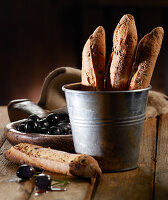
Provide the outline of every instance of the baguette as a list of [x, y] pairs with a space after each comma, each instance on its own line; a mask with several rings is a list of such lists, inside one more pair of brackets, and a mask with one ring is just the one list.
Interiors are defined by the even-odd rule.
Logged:
[[155, 65], [161, 46], [163, 38], [164, 32], [163, 28], [162, 27], [158, 27], [154, 29], [149, 33], [142, 38], [139, 43], [137, 48], [134, 65], [133, 66], [133, 71], [132, 73], [133, 75], [130, 82], [129, 89], [130, 90], [132, 90], [146, 88], [149, 86], [152, 76], [152, 75]]
[[128, 82], [129, 80], [133, 62], [138, 39], [136, 27], [135, 23], [134, 18], [131, 14], [125, 14], [121, 19], [114, 32], [113, 37], [113, 48], [112, 53], [110, 57], [111, 61], [108, 63], [110, 63], [108, 68], [107, 66], [106, 79], [106, 87], [105, 85], [106, 90], [126, 90], [128, 87]]
[[104, 83], [105, 63], [105, 32], [103, 27], [101, 26], [99, 26], [89, 38], [86, 43], [83, 50], [82, 55], [82, 88], [85, 90], [104, 90]]
[[40, 146], [30, 144], [26, 143], [20, 143], [20, 144], [13, 146], [8, 150], [4, 154], [7, 159], [14, 162], [22, 164], [25, 163], [35, 167], [41, 168], [49, 171], [59, 173], [71, 175], [84, 177], [88, 178], [91, 177], [95, 177], [101, 175], [101, 170], [96, 160], [92, 157], [88, 155], [82, 154], [72, 154], [48, 148], [44, 148]]

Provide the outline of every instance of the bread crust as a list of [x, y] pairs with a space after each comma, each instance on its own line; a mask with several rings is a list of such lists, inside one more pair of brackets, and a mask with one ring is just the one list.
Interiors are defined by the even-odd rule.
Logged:
[[105, 63], [105, 31], [103, 27], [101, 26], [99, 26], [89, 38], [86, 43], [83, 50], [82, 55], [82, 85], [84, 90], [104, 90], [104, 83]]
[[138, 39], [136, 27], [133, 15], [127, 14], [122, 17], [115, 30], [113, 36], [113, 46], [111, 63], [109, 68], [107, 72], [108, 77], [106, 77], [106, 90], [126, 90], [128, 87], [128, 83], [130, 76], [131, 71], [133, 62]]
[[14, 162], [22, 164], [24, 163], [53, 172], [64, 174], [85, 177], [95, 177], [101, 174], [101, 170], [96, 160], [90, 156], [89, 155], [79, 154], [73, 154], [47, 148], [44, 148], [40, 146], [24, 143], [20, 143], [20, 144], [13, 146], [8, 150], [4, 154], [7, 159]]
[[146, 34], [140, 41], [137, 48], [135, 59], [133, 66], [133, 70], [132, 73], [133, 75], [130, 82], [129, 89], [130, 90], [132, 90], [146, 88], [149, 86], [158, 55], [159, 54], [163, 38], [164, 32], [163, 28], [162, 27], [158, 27], [154, 29], [150, 32], [151, 33]]

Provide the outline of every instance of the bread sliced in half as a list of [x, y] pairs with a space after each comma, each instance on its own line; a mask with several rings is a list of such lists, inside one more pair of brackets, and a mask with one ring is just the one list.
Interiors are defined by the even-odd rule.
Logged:
[[88, 155], [84, 154], [73, 154], [48, 148], [44, 148], [41, 146], [25, 143], [20, 143], [20, 144], [13, 146], [8, 150], [4, 154], [7, 159], [14, 162], [22, 164], [25, 163], [35, 167], [41, 168], [49, 171], [58, 173], [71, 175], [85, 177], [89, 178], [90, 177], [96, 177], [100, 175], [102, 173], [100, 168], [96, 160], [92, 157]]
[[132, 90], [146, 88], [149, 86], [158, 55], [159, 54], [163, 38], [164, 32], [163, 28], [162, 27], [158, 27], [154, 29], [149, 33], [142, 38], [139, 43], [137, 48], [134, 65], [133, 66], [133, 71], [132, 73], [133, 75], [130, 82], [129, 89]]
[[104, 83], [105, 63], [105, 31], [103, 27], [101, 26], [99, 26], [89, 38], [86, 43], [83, 50], [82, 55], [82, 88], [85, 90], [104, 90]]
[[137, 35], [137, 31], [133, 15], [127, 14], [122, 17], [115, 30], [113, 36], [113, 48], [112, 53], [110, 57], [111, 60], [107, 69], [106, 78], [106, 87], [105, 85], [106, 90], [124, 90], [128, 89], [128, 84], [133, 63], [134, 59], [135, 52], [137, 44], [138, 37]]

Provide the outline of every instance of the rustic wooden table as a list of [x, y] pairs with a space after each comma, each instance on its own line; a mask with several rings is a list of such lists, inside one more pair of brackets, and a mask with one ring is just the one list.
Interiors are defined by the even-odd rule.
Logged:
[[[125, 172], [113, 173], [107, 173], [103, 174], [99, 181], [93, 181], [92, 184], [88, 180], [69, 177], [70, 183], [67, 187], [67, 191], [61, 192], [50, 192], [36, 197], [33, 181], [28, 181], [20, 183], [9, 181], [11, 177], [15, 177], [15, 175], [18, 165], [10, 162], [5, 159], [2, 153], [11, 146], [5, 138], [3, 132], [4, 126], [9, 122], [6, 107], [0, 107], [0, 148], [1, 146], [0, 155], [0, 200], [25, 200], [29, 199], [32, 200], [36, 199], [43, 200], [43, 199], [48, 200], [50, 199], [55, 200], [91, 200], [89, 199], [98, 200], [138, 200], [147, 200], [151, 199], [160, 200], [168, 199], [168, 115], [162, 115], [156, 118], [150, 118], [145, 121], [140, 150], [139, 165], [137, 169]], [[51, 174], [52, 177], [64, 178], [62, 175]]]

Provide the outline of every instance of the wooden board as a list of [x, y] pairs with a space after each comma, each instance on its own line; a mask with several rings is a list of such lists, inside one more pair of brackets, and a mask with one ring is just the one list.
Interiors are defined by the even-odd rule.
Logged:
[[[91, 198], [91, 197], [95, 182], [95, 179], [91, 184], [90, 180], [78, 178], [71, 177], [67, 177], [67, 179], [69, 182], [69, 183], [66, 187], [67, 190], [65, 191], [53, 192], [49, 192], [45, 194], [39, 196], [35, 196], [36, 189], [34, 189], [34, 191], [31, 196], [30, 200], [39, 200], [37, 199], [43, 200], [50, 199], [71, 200], [90, 200]], [[65, 176], [52, 173], [45, 173], [50, 174], [51, 177], [57, 179], [65, 179]]]
[[[67, 177], [70, 182], [70, 183], [67, 187], [67, 191], [63, 192], [49, 192], [46, 194], [41, 195], [37, 197], [34, 195], [36, 191], [35, 190], [34, 182], [33, 180], [20, 183], [19, 183], [15, 181], [10, 181], [16, 178], [16, 173], [18, 166], [18, 165], [8, 161], [4, 157], [2, 153], [4, 153], [11, 146], [7, 140], [5, 142], [5, 139], [3, 135], [3, 131], [4, 127], [9, 121], [8, 117], [7, 116], [7, 112], [6, 107], [0, 107], [0, 143], [2, 144], [0, 157], [0, 199], [3, 200], [23, 200], [32, 199], [32, 200], [36, 199], [40, 200], [45, 199], [53, 199], [70, 200], [68, 199], [74, 200], [78, 199], [79, 200], [90, 200], [94, 186], [95, 182], [95, 180], [94, 179], [91, 185], [90, 180], [86, 179], [81, 179], [73, 177]], [[50, 173], [51, 177], [57, 179], [62, 179], [65, 177], [57, 174], [51, 173]]]
[[[2, 199], [11, 199], [9, 200], [18, 199], [22, 199], [24, 200], [30, 198], [31, 200], [40, 199], [40, 200], [47, 199], [55, 199], [70, 200], [68, 199], [74, 200], [78, 199], [79, 200], [90, 200], [94, 186], [95, 182], [95, 180], [93, 180], [92, 185], [89, 179], [84, 179], [73, 177], [67, 177], [67, 179], [70, 183], [67, 187], [67, 191], [59, 192], [49, 192], [40, 196], [36, 197], [35, 194], [36, 191], [34, 185], [34, 181], [27, 181], [22, 183], [18, 183], [14, 181], [8, 181], [12, 178], [16, 178], [16, 171], [18, 167], [18, 165], [11, 162], [5, 159], [3, 155], [1, 155], [0, 158], [0, 188], [2, 188], [0, 191], [0, 197], [2, 197]], [[64, 179], [65, 177], [64, 175], [60, 175], [52, 173], [45, 172], [43, 173], [50, 174], [51, 178], [60, 179]], [[6, 150], [10, 148], [11, 145], [6, 141], [3, 146], [2, 145], [1, 151], [5, 152]], [[10, 193], [8, 192], [9, 190], [10, 188]]]
[[168, 198], [168, 113], [167, 115], [163, 115], [159, 116], [158, 131], [157, 150], [157, 158], [156, 156], [157, 163], [156, 167], [155, 186], [155, 200], [167, 200]]
[[156, 136], [156, 118], [151, 118], [147, 120], [146, 119], [144, 126], [143, 132], [140, 149], [139, 166], [137, 169], [125, 172], [115, 173], [109, 173], [103, 174], [103, 175], [100, 180], [100, 182], [95, 192], [94, 193], [93, 199], [96, 200], [112, 200], [110, 199], [117, 200], [121, 199], [128, 200], [135, 200], [133, 199], [140, 200], [147, 200], [152, 199], [153, 189], [154, 176], [155, 162], [155, 158]]
[[[0, 155], [0, 195], [0, 199], [3, 200], [9, 200], [7, 199], [14, 200], [27, 200], [31, 193], [33, 189], [33, 185], [31, 181], [28, 181], [20, 183], [13, 181], [12, 180], [16, 178], [16, 172], [18, 165], [8, 161], [8, 160], [5, 159], [3, 155]], [[2, 145], [1, 151], [4, 152], [11, 146], [6, 140], [3, 146]]]

